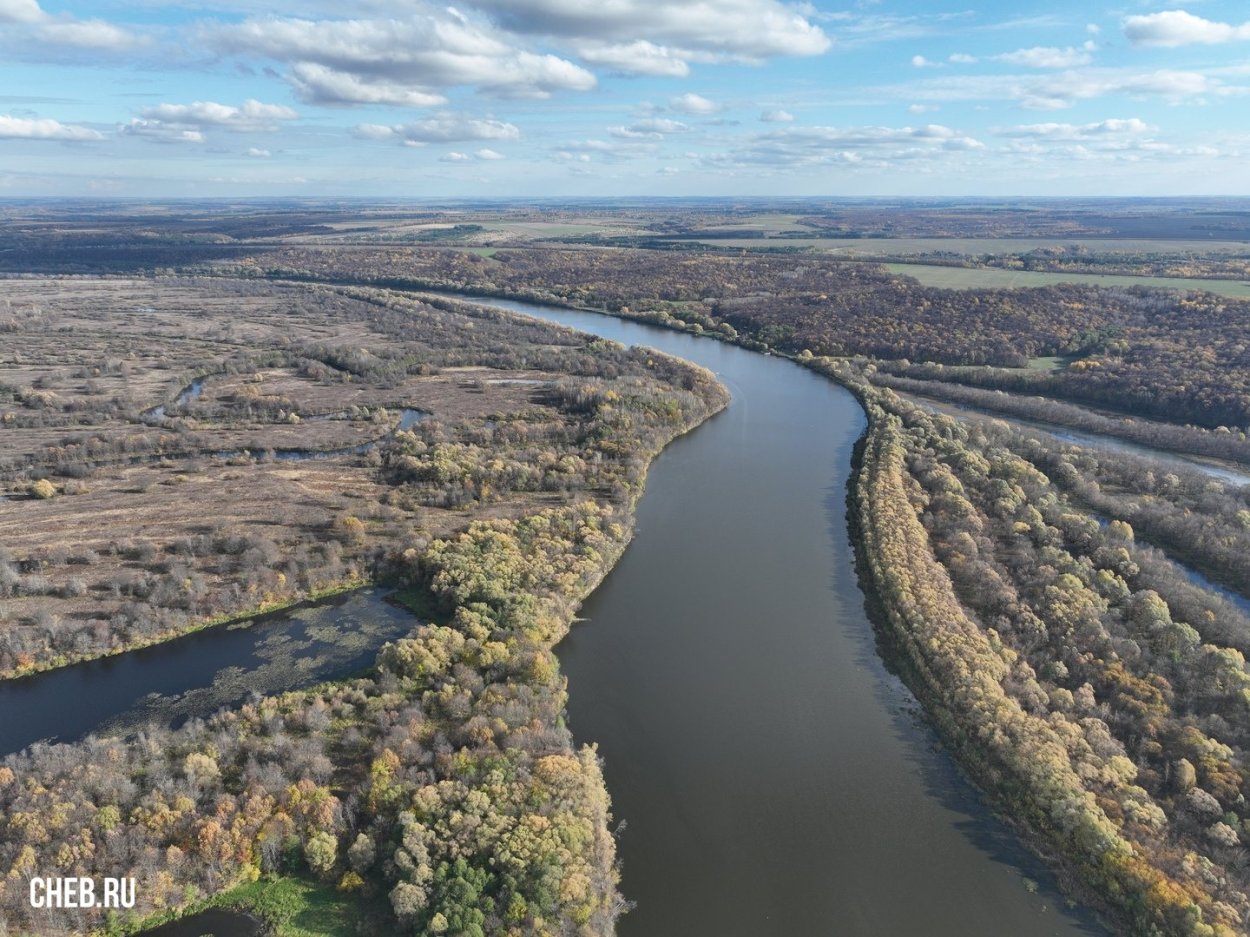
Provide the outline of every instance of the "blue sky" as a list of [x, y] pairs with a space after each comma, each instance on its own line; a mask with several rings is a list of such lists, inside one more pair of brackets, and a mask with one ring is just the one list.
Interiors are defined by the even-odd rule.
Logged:
[[0, 0], [0, 195], [171, 196], [1056, 195], [1250, 194], [1250, 9], [1244, 2], [988, 4], [860, 0], [846, 5], [768, 0], [467, 0], [458, 3], [211, 0], [69, 3], [58, 0]]

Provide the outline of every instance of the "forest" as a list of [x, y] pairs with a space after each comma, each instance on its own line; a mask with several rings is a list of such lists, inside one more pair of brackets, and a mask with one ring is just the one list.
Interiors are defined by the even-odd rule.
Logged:
[[[1250, 680], [1244, 658], [1250, 627], [1244, 608], [1195, 587], [1173, 558], [1203, 555], [1212, 574], [1223, 574], [1241, 532], [1242, 493], [1202, 478], [1158, 477], [1141, 465], [1095, 472], [1083, 451], [1060, 451], [1002, 424], [962, 423], [909, 404], [890, 391], [857, 385], [873, 416], [853, 497], [865, 566], [892, 643], [907, 677], [975, 776], [999, 797], [1026, 830], [1063, 855], [1094, 902], [1109, 906], [1128, 934], [1239, 935], [1250, 909], [1244, 844], [1250, 837], [1245, 756], [1250, 739]], [[1095, 496], [1098, 490], [1133, 490], [1128, 475], [1153, 492], [1149, 507], [1122, 511], [1121, 495]], [[1222, 546], [1200, 554], [1194, 527]], [[1140, 545], [1137, 529], [1163, 550]]]

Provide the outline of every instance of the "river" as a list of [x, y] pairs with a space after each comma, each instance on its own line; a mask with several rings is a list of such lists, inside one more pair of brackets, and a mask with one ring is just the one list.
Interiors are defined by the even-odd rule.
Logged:
[[1070, 445], [1098, 449], [1145, 459], [1158, 463], [1165, 470], [1188, 472], [1197, 471], [1231, 485], [1242, 486], [1250, 484], [1250, 473], [1233, 465], [1147, 446], [1112, 436], [1022, 417], [968, 404], [942, 400], [906, 391], [899, 391], [901, 396], [928, 409], [951, 416], [958, 420], [989, 419], [1001, 421], [1017, 428], [1043, 433]]
[[637, 906], [620, 921], [621, 937], [836, 935], [846, 937], [1043, 937], [1106, 933], [1085, 914], [1066, 910], [1052, 877], [987, 810], [920, 718], [914, 697], [881, 665], [857, 581], [844, 511], [852, 448], [865, 427], [865, 414], [847, 390], [785, 359], [761, 355], [722, 342], [604, 316], [491, 299], [492, 304], [629, 344], [644, 344], [709, 367], [734, 393], [728, 409], [667, 448], [653, 464], [638, 510], [636, 540], [578, 614], [585, 618], [556, 650], [570, 684], [569, 723], [579, 741], [598, 743], [616, 816], [627, 824], [619, 839], [624, 893]]
[[[578, 740], [598, 743], [621, 831], [622, 891], [637, 906], [620, 921], [621, 937], [1070, 937], [1105, 933], [1086, 913], [1067, 909], [1052, 876], [987, 809], [922, 720], [914, 698], [880, 661], [855, 574], [845, 514], [852, 449], [865, 427], [865, 415], [848, 391], [791, 362], [713, 340], [593, 314], [491, 300], [496, 305], [630, 344], [645, 344], [703, 365], [716, 372], [734, 394], [729, 408], [666, 448], [653, 465], [638, 510], [636, 540], [580, 612], [584, 618], [557, 650], [570, 687], [569, 721]], [[150, 649], [0, 685], [0, 752], [46, 737], [73, 738], [94, 728], [126, 729], [149, 717], [170, 722], [260, 693], [327, 679], [360, 666], [382, 640], [411, 628], [412, 620], [366, 592], [243, 628], [214, 628]]]

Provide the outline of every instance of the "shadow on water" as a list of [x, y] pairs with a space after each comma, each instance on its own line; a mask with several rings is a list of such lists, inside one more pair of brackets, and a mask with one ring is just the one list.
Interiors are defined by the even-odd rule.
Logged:
[[413, 614], [386, 601], [384, 589], [370, 587], [248, 620], [215, 626], [151, 647], [0, 683], [0, 755], [13, 753], [39, 741], [71, 741], [89, 734], [125, 734], [150, 724], [176, 727], [190, 718], [205, 718], [225, 706], [240, 705], [255, 694], [273, 694], [359, 673], [370, 666], [382, 644], [406, 634], [418, 624]]
[[[1107, 930], [1091, 911], [1064, 898], [1056, 872], [1023, 844], [1016, 832], [994, 813], [985, 796], [955, 762], [894, 662], [899, 652], [886, 633], [874, 600], [865, 594], [863, 605], [865, 615], [872, 624], [872, 634], [855, 632], [859, 648], [857, 664], [875, 676], [877, 697], [891, 716], [893, 733], [907, 752], [907, 758], [923, 784], [926, 793], [952, 814], [953, 824], [976, 849], [1017, 876], [1020, 888], [1033, 894], [1041, 911], [1060, 906], [1073, 918], [1074, 933], [1106, 937]], [[833, 542], [846, 537], [852, 523], [852, 507], [847, 488], [834, 485], [826, 493], [825, 506]], [[830, 586], [835, 592], [844, 587], [842, 569], [835, 569], [830, 576]], [[857, 551], [853, 551], [856, 571], [862, 561]]]

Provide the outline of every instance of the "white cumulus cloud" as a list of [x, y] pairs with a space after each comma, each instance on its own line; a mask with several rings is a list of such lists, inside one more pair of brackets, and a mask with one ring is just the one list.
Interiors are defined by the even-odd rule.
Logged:
[[1129, 16], [1124, 19], [1123, 28], [1125, 34], [1132, 44], [1143, 46], [1172, 47], [1195, 44], [1218, 44], [1238, 40], [1250, 40], [1250, 22], [1234, 25], [1205, 19], [1182, 10], [1171, 10], [1150, 14]]
[[0, 22], [17, 23], [37, 23], [47, 16], [35, 0], [0, 0]]
[[77, 125], [64, 124], [52, 119], [33, 119], [0, 115], [0, 139], [56, 140], [61, 141], [92, 142], [104, 140], [104, 135], [92, 129]]
[[515, 48], [508, 37], [486, 24], [474, 22], [450, 7], [442, 11], [391, 19], [312, 20], [280, 17], [252, 18], [237, 24], [204, 27], [204, 40], [223, 53], [259, 56], [291, 65], [288, 80], [307, 101], [320, 104], [389, 104], [418, 107], [443, 102], [442, 90], [453, 87], [473, 87], [505, 97], [543, 98], [558, 90], [588, 90], [596, 85], [594, 75], [562, 57]]
[[709, 115], [717, 112], [721, 108], [716, 103], [696, 93], [686, 93], [671, 99], [670, 104], [671, 109], [680, 113], [696, 116]]
[[689, 126], [682, 122], [666, 118], [649, 118], [633, 122], [628, 126], [618, 126], [609, 128], [610, 135], [623, 139], [660, 139], [666, 135], [686, 132], [690, 130]]
[[1092, 60], [1092, 53], [1095, 48], [1093, 42], [1088, 42], [1079, 47], [1058, 48], [1054, 47], [1034, 47], [1001, 54], [992, 57], [997, 61], [1012, 65], [1043, 69], [1063, 69], [1089, 64]]
[[161, 143], [203, 143], [206, 139], [203, 131], [183, 125], [175, 125], [157, 121], [152, 121], [135, 118], [120, 128], [122, 133]]
[[1041, 138], [1070, 140], [1088, 138], [1123, 136], [1136, 136], [1151, 132], [1155, 129], [1138, 118], [1119, 119], [1115, 118], [1082, 125], [1052, 122], [1018, 126], [999, 131], [999, 136], [1019, 138]]
[[366, 79], [316, 63], [300, 62], [291, 67], [288, 80], [303, 100], [325, 106], [361, 104], [377, 104], [410, 107], [426, 107], [446, 103], [446, 97], [439, 93], [415, 88], [382, 79]]
[[141, 38], [117, 26], [99, 19], [79, 19], [69, 14], [52, 15], [42, 9], [37, 0], [0, 0], [0, 23], [14, 24], [18, 28], [6, 37], [22, 42], [30, 40], [51, 45], [62, 45], [83, 48], [117, 51], [131, 48], [142, 43]]
[[603, 66], [621, 74], [663, 77], [686, 77], [690, 71], [686, 52], [643, 40], [625, 43], [611, 43], [586, 40], [578, 43], [576, 49], [578, 56], [588, 63]]
[[825, 126], [809, 127], [790, 127], [751, 135], [736, 142], [730, 151], [703, 158], [710, 164], [789, 168], [842, 164], [863, 165], [881, 165], [918, 160], [930, 160], [945, 154], [983, 150], [984, 144], [972, 137], [944, 125], [930, 124], [925, 126], [898, 128], [875, 126], [841, 128]]
[[792, 6], [773, 0], [702, 0], [696, 3], [666, 2], [659, 0], [612, 0], [606, 3], [587, 3], [583, 0], [476, 0], [475, 6], [491, 12], [503, 27], [518, 33], [609, 43], [632, 43], [642, 41], [682, 51], [691, 61], [718, 60], [760, 61], [776, 56], [807, 56], [821, 54], [830, 48], [831, 40], [810, 18], [809, 7]]
[[238, 132], [262, 131], [275, 129], [280, 121], [295, 120], [299, 115], [292, 109], [283, 105], [267, 104], [250, 98], [238, 107], [210, 101], [198, 101], [188, 104], [173, 104], [165, 103], [143, 110], [140, 115], [143, 120], [184, 127], [201, 128], [208, 126], [219, 127]]
[[520, 138], [520, 130], [513, 124], [492, 119], [478, 119], [450, 113], [442, 113], [429, 118], [405, 124], [388, 125], [370, 124], [357, 125], [354, 132], [358, 138], [377, 140], [396, 139], [408, 146], [419, 146], [434, 143], [452, 143], [483, 140], [515, 140]]

